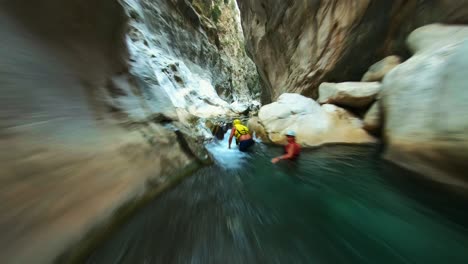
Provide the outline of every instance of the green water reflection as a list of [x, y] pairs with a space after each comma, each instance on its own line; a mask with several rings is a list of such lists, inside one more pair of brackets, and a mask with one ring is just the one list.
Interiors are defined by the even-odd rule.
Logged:
[[468, 218], [467, 201], [460, 197], [453, 196], [443, 188], [408, 173], [382, 161], [375, 146], [331, 146], [304, 152], [298, 162], [286, 162], [273, 166], [269, 160], [282, 149], [257, 144], [253, 152], [237, 161], [240, 167], [227, 169], [217, 165], [203, 169], [177, 187], [155, 201], [137, 215], [89, 258], [89, 263], [464, 263], [468, 263]]

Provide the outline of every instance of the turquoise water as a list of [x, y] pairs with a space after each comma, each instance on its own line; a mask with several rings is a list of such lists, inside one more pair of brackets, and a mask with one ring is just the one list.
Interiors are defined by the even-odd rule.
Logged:
[[252, 153], [245, 154], [232, 150], [227, 150], [225, 142], [208, 146], [217, 159], [216, 165], [202, 169], [172, 190], [166, 193], [143, 209], [89, 257], [88, 263], [373, 263], [468, 263], [468, 212], [466, 199], [452, 195], [442, 187], [399, 169], [381, 160], [376, 146], [330, 146], [303, 152], [299, 161], [274, 165], [269, 162], [272, 157], [281, 153], [281, 148], [257, 144]]

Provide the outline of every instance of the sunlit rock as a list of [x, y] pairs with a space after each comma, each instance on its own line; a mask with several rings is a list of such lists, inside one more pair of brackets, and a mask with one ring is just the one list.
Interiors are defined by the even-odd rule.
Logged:
[[323, 83], [320, 85], [318, 102], [323, 104], [327, 103], [330, 104], [334, 104], [346, 107], [361, 108], [365, 108], [369, 106], [376, 98], [379, 92], [381, 87], [380, 83], [376, 82], [345, 82], [343, 83]]
[[382, 120], [379, 101], [376, 101], [370, 108], [365, 115], [363, 121], [364, 126], [363, 128], [367, 131], [373, 134], [378, 134], [382, 126]]
[[412, 57], [391, 71], [384, 79], [381, 103], [385, 121], [384, 136], [388, 145], [387, 157], [405, 167], [443, 182], [456, 185], [468, 186], [466, 177], [468, 154], [468, 94], [467, 90], [468, 76], [466, 72], [468, 65], [468, 27], [457, 26], [430, 25], [416, 30], [409, 36], [408, 41], [411, 48], [415, 53]]
[[401, 58], [398, 56], [388, 56], [382, 60], [372, 65], [365, 74], [361, 80], [363, 82], [373, 82], [382, 81], [386, 74], [394, 68], [401, 63]]
[[247, 126], [252, 133], [254, 134], [255, 138], [257, 138], [261, 140], [263, 142], [268, 143], [271, 141], [270, 140], [267, 133], [266, 134], [265, 128], [260, 121], [261, 120], [257, 117], [255, 116], [251, 118], [250, 118], [247, 123]]
[[296, 131], [298, 143], [304, 146], [317, 146], [326, 143], [365, 143], [374, 142], [374, 138], [362, 129], [362, 121], [344, 109], [334, 105], [326, 104], [321, 106], [313, 100], [298, 94], [283, 94], [278, 99], [278, 101], [264, 106], [260, 109], [259, 116], [259, 121], [263, 125], [270, 140], [275, 143], [285, 143], [285, 133], [289, 130]]
[[[414, 30], [408, 37], [406, 43], [413, 54], [418, 55], [424, 54], [430, 57], [435, 57], [443, 51], [452, 51], [460, 45], [462, 41], [466, 40], [468, 30], [466, 26], [458, 25], [431, 24]], [[433, 51], [433, 55], [429, 53]], [[447, 56], [452, 54], [445, 54]]]

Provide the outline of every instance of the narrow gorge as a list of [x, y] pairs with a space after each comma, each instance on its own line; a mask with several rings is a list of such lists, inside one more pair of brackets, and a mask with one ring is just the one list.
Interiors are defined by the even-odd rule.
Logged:
[[[338, 263], [466, 263], [468, 239], [466, 206], [468, 185], [468, 93], [465, 89], [468, 46], [468, 1], [384, 1], [370, 0], [290, 1], [268, 0], [36, 0], [0, 0], [0, 140], [2, 144], [0, 186], [0, 263]], [[256, 145], [250, 154], [226, 147], [232, 119], [240, 118], [255, 135]], [[272, 165], [269, 159], [279, 153], [287, 131], [294, 130], [304, 151], [297, 164]]]

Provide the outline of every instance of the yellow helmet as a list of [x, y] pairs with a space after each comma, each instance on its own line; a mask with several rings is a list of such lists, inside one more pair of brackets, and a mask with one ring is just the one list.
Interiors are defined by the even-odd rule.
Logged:
[[234, 121], [233, 119], [233, 125], [241, 124], [241, 121], [239, 119], [235, 119]]

